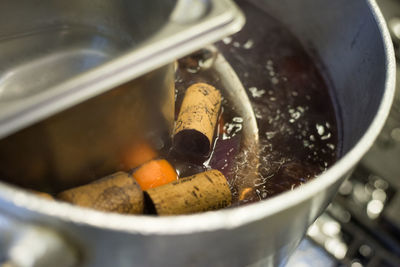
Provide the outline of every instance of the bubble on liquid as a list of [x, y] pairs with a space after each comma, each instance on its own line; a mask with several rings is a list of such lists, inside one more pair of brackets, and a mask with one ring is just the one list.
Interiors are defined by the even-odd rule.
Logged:
[[325, 131], [325, 129], [323, 125], [317, 123], [315, 126], [316, 126], [317, 133], [321, 136], [324, 135]]
[[243, 122], [243, 118], [241, 117], [235, 117], [231, 120], [234, 122], [238, 123], [242, 123]]
[[223, 42], [223, 43], [227, 45], [231, 43], [232, 41], [232, 37], [226, 37], [222, 40]]
[[216, 57], [208, 57], [210, 58], [200, 59], [198, 63], [200, 68], [204, 70], [204, 69], [208, 69], [212, 67], [215, 61]]
[[268, 195], [267, 191], [261, 191], [261, 195], [262, 199], [265, 199]]
[[329, 142], [326, 146], [332, 150], [335, 150], [335, 145], [334, 145], [330, 143]]
[[270, 72], [274, 72], [274, 68], [272, 60], [268, 60], [266, 65], [265, 67], [268, 71], [268, 72], [272, 73]]
[[252, 97], [254, 98], [258, 98], [262, 97], [265, 93], [266, 91], [263, 89], [259, 89], [256, 87], [250, 87], [249, 90], [250, 92]]
[[304, 147], [309, 147], [310, 146], [310, 142], [307, 140], [303, 140], [303, 143]]
[[[235, 117], [233, 121], [231, 122], [225, 123], [223, 128], [224, 130], [222, 137], [223, 140], [229, 139], [233, 137], [237, 134], [242, 130], [243, 126], [242, 124], [243, 120], [241, 117]], [[235, 119], [236, 121], [236, 122], [234, 121]], [[238, 122], [239, 121], [241, 122]]]
[[331, 127], [330, 123], [328, 122], [326, 122], [325, 125], [329, 130]]
[[[180, 83], [184, 80], [178, 75], [176, 75], [175, 78], [175, 83]], [[175, 87], [175, 92], [177, 90]]]
[[246, 49], [251, 49], [254, 45], [254, 41], [251, 39], [247, 40], [243, 45], [243, 48]]
[[253, 185], [257, 187], [262, 185], [265, 184], [266, 181], [265, 180], [263, 177], [257, 177], [254, 182]]
[[239, 48], [240, 47], [240, 43], [236, 41], [234, 43], [233, 41], [233, 45], [235, 48]]
[[279, 83], [279, 79], [276, 77], [272, 77], [271, 80], [271, 82], [275, 85]]
[[320, 140], [321, 139], [322, 140], [326, 140], [330, 138], [331, 137], [331, 133], [329, 132], [325, 135], [321, 136]]
[[292, 113], [291, 112], [291, 117], [295, 120], [299, 119], [301, 117], [301, 113], [297, 111]]
[[299, 112], [304, 113], [305, 111], [305, 110], [302, 106], [298, 106], [297, 109]]
[[276, 134], [276, 132], [272, 131], [268, 131], [270, 132], [266, 132], [266, 136], [268, 140], [271, 140]]
[[190, 68], [186, 68], [186, 71], [190, 73], [195, 74], [199, 72], [200, 68], [201, 67], [188, 67]]

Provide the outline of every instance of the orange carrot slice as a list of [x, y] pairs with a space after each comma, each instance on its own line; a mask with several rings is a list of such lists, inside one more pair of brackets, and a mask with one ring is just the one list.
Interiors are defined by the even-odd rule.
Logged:
[[252, 188], [244, 188], [241, 192], [239, 198], [239, 200], [244, 200], [246, 197], [248, 193], [252, 191]]
[[146, 190], [152, 188], [166, 184], [173, 181], [177, 180], [177, 174], [174, 168], [170, 165], [168, 161], [161, 159], [163, 160], [155, 160], [148, 162], [144, 164], [135, 171], [132, 176], [134, 177], [142, 189], [142, 190]]

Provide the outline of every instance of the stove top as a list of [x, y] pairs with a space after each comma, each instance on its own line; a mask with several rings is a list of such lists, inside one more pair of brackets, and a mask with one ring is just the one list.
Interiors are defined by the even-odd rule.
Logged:
[[307, 236], [285, 266], [350, 266], [354, 267], [365, 266], [371, 267], [376, 266], [400, 266], [400, 115], [400, 0], [377, 0], [389, 27], [392, 37], [397, 59], [397, 78], [396, 95], [391, 112], [384, 128], [374, 145], [360, 163], [349, 180], [343, 183], [333, 202], [308, 230]]

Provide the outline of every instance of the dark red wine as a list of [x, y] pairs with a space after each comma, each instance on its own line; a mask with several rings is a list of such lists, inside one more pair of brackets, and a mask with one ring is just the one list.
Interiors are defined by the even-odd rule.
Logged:
[[[225, 99], [223, 103], [223, 110], [212, 158], [206, 162], [190, 163], [185, 164], [182, 160], [173, 159], [182, 177], [211, 168], [216, 168], [223, 172], [230, 183], [235, 205], [252, 202], [268, 198], [301, 185], [314, 178], [334, 163], [338, 155], [339, 135], [335, 102], [317, 64], [300, 43], [282, 24], [247, 2], [238, 2], [247, 17], [247, 21], [242, 31], [216, 44], [218, 49], [230, 63], [245, 87], [257, 120], [260, 141], [255, 161], [249, 161], [249, 151], [242, 152], [241, 146], [242, 118], [235, 111], [235, 107]], [[203, 49], [179, 61], [176, 82], [176, 108], [178, 112], [186, 88], [196, 82], [206, 82], [222, 90], [219, 77], [209, 67], [204, 67], [213, 57], [212, 51]], [[257, 164], [257, 174], [249, 175], [239, 171], [250, 164]]]

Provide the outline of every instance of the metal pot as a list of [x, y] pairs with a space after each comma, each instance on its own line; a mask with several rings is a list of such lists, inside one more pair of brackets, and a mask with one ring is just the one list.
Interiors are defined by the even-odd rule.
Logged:
[[[349, 2], [345, 0], [331, 1], [310, 0], [298, 1], [283, 0], [279, 1], [252, 0], [252, 2], [284, 23], [305, 45], [313, 47], [325, 66], [335, 88], [335, 96], [342, 111], [343, 133], [343, 157], [326, 172], [302, 187], [265, 201], [242, 207], [193, 215], [156, 218], [148, 216], [130, 216], [98, 212], [40, 198], [7, 184], [0, 184], [0, 208], [3, 213], [14, 218], [13, 224], [0, 224], [0, 232], [2, 227], [21, 234], [17, 247], [12, 247], [10, 254], [30, 262], [28, 256], [44, 255], [41, 260], [51, 262], [56, 259], [72, 264], [77, 254], [82, 266], [274, 266], [282, 264], [299, 243], [308, 227], [327, 206], [343, 180], [350, 174], [352, 169], [371, 145], [382, 127], [389, 110], [394, 91], [395, 79], [395, 63], [390, 38], [381, 15], [374, 1], [354, 0]], [[20, 253], [33, 242], [37, 242], [32, 253]], [[51, 229], [62, 234], [61, 238], [44, 229]], [[28, 223], [37, 226], [26, 228]]]

